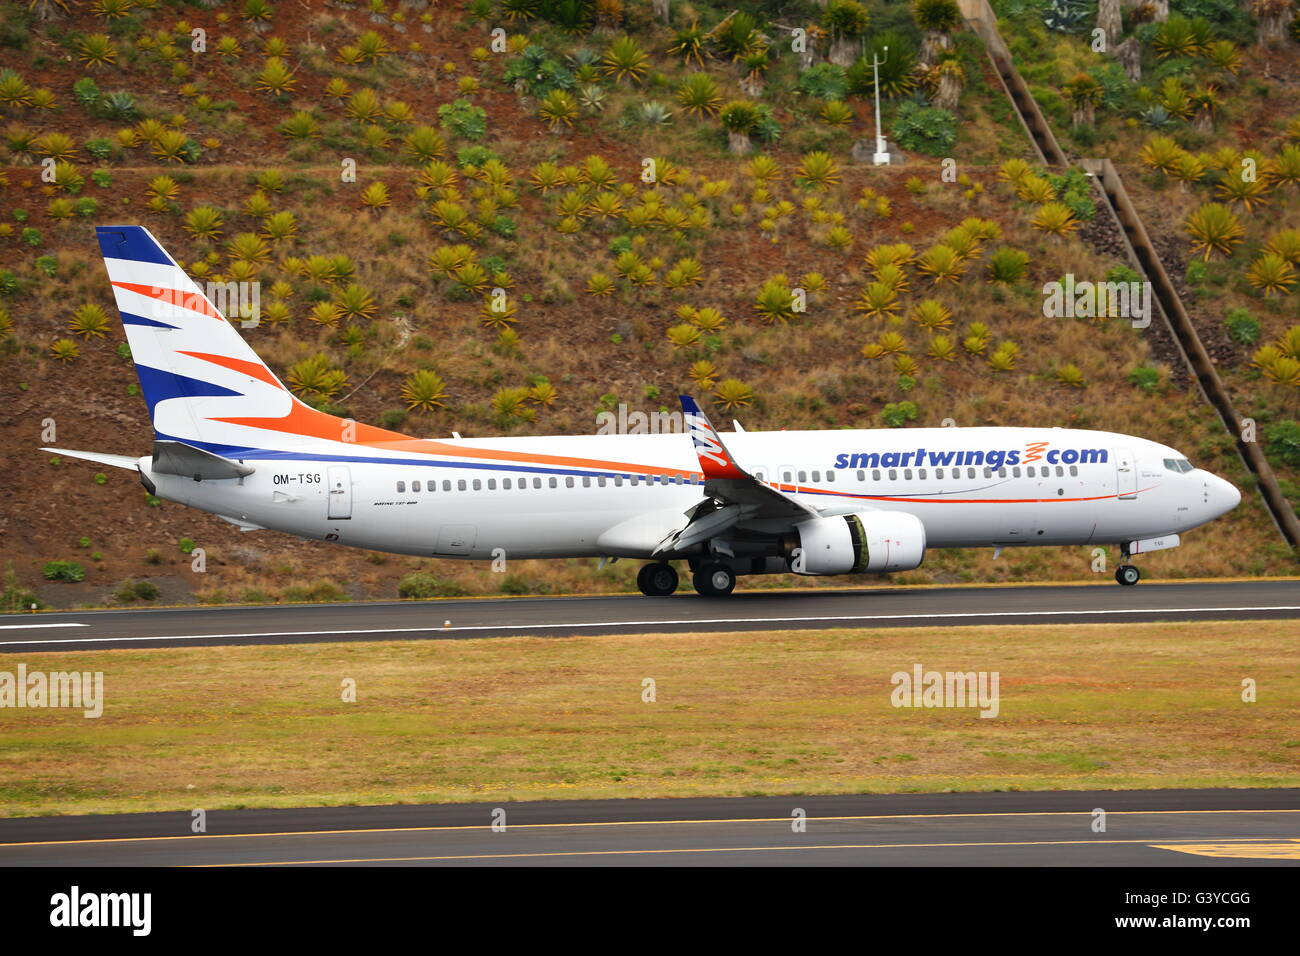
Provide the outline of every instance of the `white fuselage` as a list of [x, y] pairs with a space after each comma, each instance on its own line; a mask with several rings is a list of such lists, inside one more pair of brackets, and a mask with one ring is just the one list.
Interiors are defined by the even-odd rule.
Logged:
[[[648, 434], [437, 440], [451, 454], [344, 442], [317, 442], [299, 450], [243, 459], [256, 470], [245, 478], [200, 481], [150, 472], [148, 456], [139, 463], [162, 497], [220, 515], [236, 523], [380, 551], [464, 559], [614, 556], [649, 558], [658, 542], [685, 523], [684, 513], [705, 497], [698, 459], [687, 434]], [[1143, 439], [1103, 432], [1041, 428], [945, 428], [727, 433], [727, 446], [738, 463], [755, 476], [827, 515], [877, 511], [905, 511], [923, 522], [928, 548], [1115, 543], [1181, 533], [1229, 511], [1241, 497], [1232, 485], [1203, 470], [1177, 467], [1183, 456], [1172, 449]]]

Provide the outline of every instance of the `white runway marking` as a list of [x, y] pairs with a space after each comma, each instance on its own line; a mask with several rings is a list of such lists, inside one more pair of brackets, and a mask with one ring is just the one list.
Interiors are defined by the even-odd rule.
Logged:
[[47, 645], [61, 644], [120, 643], [151, 641], [184, 641], [311, 636], [338, 636], [376, 634], [469, 632], [502, 630], [515, 631], [578, 628], [649, 627], [669, 625], [770, 624], [793, 624], [827, 622], [874, 622], [908, 620], [930, 620], [1087, 615], [1202, 613], [1265, 611], [1300, 611], [1299, 606], [1157, 608], [1153, 609], [1134, 608], [1032, 611], [1010, 611], [928, 614], [819, 616], [805, 617], [690, 619], [575, 622], [555, 622], [540, 624], [492, 624], [443, 627], [429, 626], [417, 627], [265, 632], [185, 635], [94, 637], [40, 641], [0, 641], [0, 645], [34, 644]]
[[17, 629], [48, 628], [85, 627], [90, 625], [82, 623], [43, 623], [39, 624], [0, 625], [0, 629]]

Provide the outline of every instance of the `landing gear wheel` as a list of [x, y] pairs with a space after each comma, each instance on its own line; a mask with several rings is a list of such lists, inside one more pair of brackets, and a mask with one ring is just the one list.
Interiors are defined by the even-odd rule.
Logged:
[[637, 578], [637, 583], [640, 590], [645, 596], [661, 596], [672, 595], [678, 586], [679, 578], [678, 573], [672, 565], [660, 562], [645, 564], [639, 572]]
[[703, 596], [727, 596], [733, 591], [736, 581], [736, 575], [730, 568], [725, 565], [717, 563], [702, 564], [693, 574], [693, 586], [698, 593]]
[[1140, 571], [1136, 566], [1128, 565], [1121, 565], [1116, 569], [1115, 578], [1118, 583], [1125, 586], [1131, 586], [1137, 584], [1141, 576]]

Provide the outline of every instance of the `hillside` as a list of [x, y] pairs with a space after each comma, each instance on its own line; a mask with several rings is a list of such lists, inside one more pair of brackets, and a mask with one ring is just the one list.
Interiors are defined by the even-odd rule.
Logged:
[[[1116, 235], [1085, 178], [1033, 168], [1031, 149], [975, 35], [904, 3], [673, 4], [668, 24], [649, 0], [320, 3], [0, 2], [0, 95], [7, 165], [0, 176], [0, 301], [3, 494], [0, 540], [11, 602], [80, 603], [297, 600], [631, 589], [629, 563], [517, 563], [503, 576], [484, 567], [327, 549], [268, 533], [244, 535], [215, 518], [149, 499], [130, 476], [40, 454], [51, 419], [61, 446], [137, 454], [148, 451], [148, 422], [92, 233], [95, 223], [142, 222], [202, 281], [260, 282], [261, 317], [244, 335], [295, 391], [318, 406], [419, 436], [592, 432], [607, 409], [672, 410], [678, 389], [698, 394], [720, 422], [736, 417], [749, 429], [1060, 424], [1133, 433], [1180, 447], [1198, 464], [1247, 486], [1232, 440], [1191, 384], [1161, 323], [1045, 317], [1042, 286], [1067, 274], [1095, 281], [1129, 278]], [[1293, 500], [1300, 500], [1300, 364], [1294, 284], [1261, 289], [1245, 273], [1279, 232], [1300, 226], [1296, 182], [1272, 176], [1299, 135], [1294, 75], [1277, 70], [1278, 52], [1242, 46], [1235, 77], [1266, 89], [1289, 112], [1255, 123], [1239, 95], [1215, 133], [1238, 151], [1258, 150], [1272, 205], [1233, 213], [1249, 223], [1246, 240], [1195, 273], [1184, 217], [1213, 192], [1213, 182], [1175, 186], [1144, 171], [1145, 138], [1100, 108], [1095, 133], [1142, 195], [1234, 391], [1257, 418], [1269, 457]], [[1295, 562], [1254, 493], [1235, 513], [1143, 563], [1151, 577], [1291, 573]], [[1094, 579], [1092, 548], [936, 553], [902, 582]], [[873, 167], [870, 50], [886, 47], [884, 119], [896, 165]], [[1258, 325], [1253, 341], [1224, 340], [1223, 316], [1243, 307]], [[76, 561], [86, 572], [79, 583], [44, 579], [48, 561]], [[191, 546], [207, 552], [206, 571], [190, 571]], [[1185, 126], [1167, 132], [1201, 149]]]

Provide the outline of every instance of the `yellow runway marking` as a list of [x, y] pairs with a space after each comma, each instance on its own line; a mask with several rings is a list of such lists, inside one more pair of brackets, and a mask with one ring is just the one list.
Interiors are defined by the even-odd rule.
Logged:
[[[8, 847], [127, 843], [142, 842], [327, 835], [489, 830], [492, 824], [475, 825], [345, 829], [210, 834], [184, 834], [168, 836], [81, 839], [0, 843], [0, 853]], [[1009, 817], [1092, 816], [1091, 811], [1042, 811], [1022, 812], [1009, 811], [982, 813], [864, 815], [809, 817], [807, 822], [837, 822]], [[770, 818], [739, 818], [512, 824], [509, 829], [548, 829], [635, 826], [653, 826], [709, 824], [790, 823], [792, 816]], [[1108, 816], [1121, 816], [1211, 814], [1285, 814], [1300, 813], [1300, 809], [1223, 809], [1207, 810], [1109, 811]]]
[[1176, 845], [1152, 844], [1153, 848], [1215, 858], [1300, 860], [1300, 839], [1284, 842], [1262, 842], [1241, 844], [1211, 843]]
[[208, 864], [193, 864], [192, 868], [214, 868], [414, 862], [459, 861], [600, 856], [760, 852], [800, 850], [967, 848], [1056, 846], [1089, 844], [1114, 845], [1150, 844], [1148, 840], [1072, 840], [1063, 841], [989, 842], [953, 843], [905, 843], [856, 845], [848, 844], [648, 849], [602, 850], [432, 856], [392, 857], [286, 861], [262, 861]]

